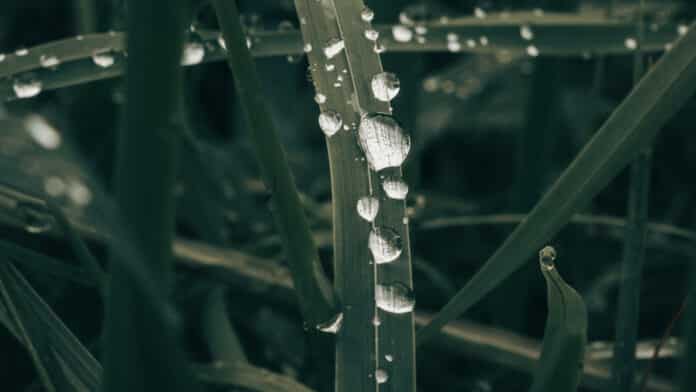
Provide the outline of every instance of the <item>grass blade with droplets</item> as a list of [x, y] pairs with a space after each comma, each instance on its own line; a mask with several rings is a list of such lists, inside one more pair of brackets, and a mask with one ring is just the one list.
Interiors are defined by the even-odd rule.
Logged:
[[660, 129], [696, 90], [696, 31], [692, 28], [651, 70], [613, 113], [524, 220], [466, 285], [442, 310], [429, 325], [418, 332], [418, 340], [420, 344], [432, 337], [448, 322], [456, 318], [489, 293], [513, 272], [522, 266], [531, 254], [565, 225], [576, 211], [587, 203], [612, 179], [645, 148], [649, 146]]

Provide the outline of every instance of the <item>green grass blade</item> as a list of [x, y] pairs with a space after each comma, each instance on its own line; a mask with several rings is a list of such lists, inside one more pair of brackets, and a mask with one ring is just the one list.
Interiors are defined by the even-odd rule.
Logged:
[[202, 321], [204, 333], [207, 339], [210, 352], [215, 360], [227, 363], [234, 362], [248, 362], [243, 347], [228, 317], [225, 299], [226, 292], [222, 286], [213, 289], [208, 296], [203, 315]]
[[332, 319], [337, 312], [332, 288], [321, 267], [317, 249], [312, 238], [287, 160], [262, 94], [261, 85], [251, 56], [246, 46], [246, 42], [235, 3], [230, 1], [214, 0], [213, 4], [229, 51], [228, 63], [232, 71], [240, 101], [251, 135], [257, 158], [260, 162], [265, 185], [272, 196], [271, 201], [274, 215], [286, 248], [297, 293], [304, 318], [309, 325], [319, 325]]
[[547, 284], [548, 312], [540, 360], [534, 378], [530, 392], [542, 392], [546, 391], [563, 392], [576, 392], [583, 367], [584, 353], [587, 338], [587, 311], [582, 297], [562, 279], [554, 265], [555, 251], [550, 246], [540, 250], [540, 268]]
[[281, 375], [241, 362], [223, 362], [209, 366], [198, 365], [194, 366], [194, 370], [199, 378], [203, 381], [214, 385], [230, 387], [241, 387], [247, 390], [259, 392], [313, 392], [313, 390], [294, 380], [286, 376]]
[[522, 266], [533, 252], [565, 225], [576, 211], [587, 203], [643, 149], [649, 146], [660, 129], [693, 93], [696, 86], [696, 31], [692, 28], [648, 73], [614, 112], [525, 219], [466, 285], [442, 310], [430, 325], [419, 331], [418, 338], [420, 344], [435, 335], [445, 324], [459, 316], [491, 291], [513, 272]]

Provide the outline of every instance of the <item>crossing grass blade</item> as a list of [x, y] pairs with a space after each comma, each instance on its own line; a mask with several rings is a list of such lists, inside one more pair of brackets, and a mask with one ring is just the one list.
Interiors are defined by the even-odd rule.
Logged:
[[194, 370], [201, 381], [219, 386], [230, 387], [240, 387], [250, 391], [261, 392], [313, 392], [313, 390], [298, 382], [286, 376], [271, 372], [267, 370], [256, 367], [243, 362], [226, 362], [215, 365], [200, 365], [194, 366]]
[[677, 43], [646, 75], [580, 152], [560, 177], [522, 222], [457, 295], [450, 300], [430, 324], [418, 332], [417, 340], [420, 344], [433, 337], [448, 322], [458, 317], [495, 288], [512, 273], [521, 267], [534, 252], [560, 230], [571, 218], [573, 214], [586, 204], [613, 178], [645, 148], [649, 146], [660, 129], [683, 105], [696, 89], [696, 31], [693, 27]]

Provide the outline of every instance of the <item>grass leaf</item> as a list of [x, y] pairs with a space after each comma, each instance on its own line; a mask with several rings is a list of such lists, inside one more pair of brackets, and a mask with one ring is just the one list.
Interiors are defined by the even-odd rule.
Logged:
[[428, 326], [418, 332], [418, 342], [422, 343], [432, 337], [448, 322], [459, 316], [495, 288], [512, 273], [523, 265], [536, 249], [558, 232], [571, 218], [573, 214], [586, 204], [612, 179], [645, 148], [649, 146], [660, 129], [696, 90], [696, 30], [692, 28], [650, 71], [619, 106], [524, 220], [466, 285], [442, 310]]
[[222, 362], [209, 366], [198, 365], [194, 367], [194, 371], [201, 380], [215, 385], [241, 387], [247, 390], [261, 392], [313, 392], [313, 390], [294, 380], [286, 376], [281, 375], [241, 362]]

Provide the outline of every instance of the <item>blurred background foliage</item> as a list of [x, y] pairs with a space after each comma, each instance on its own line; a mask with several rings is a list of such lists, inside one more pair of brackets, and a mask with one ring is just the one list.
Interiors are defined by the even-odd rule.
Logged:
[[[557, 58], [446, 53], [386, 53], [382, 55], [385, 69], [398, 74], [402, 91], [392, 103], [401, 122], [411, 133], [415, 146], [406, 166], [415, 270], [415, 290], [418, 310], [435, 312], [471, 277], [514, 227], [514, 218], [438, 226], [438, 218], [526, 213], [631, 88], [632, 56], [570, 56]], [[177, 235], [254, 255], [281, 265], [285, 263], [245, 128], [227, 67], [222, 61], [185, 68], [185, 97], [181, 108], [187, 127], [180, 158]], [[117, 78], [46, 92], [34, 98], [0, 103], [0, 183], [35, 194], [46, 193], [70, 215], [99, 225], [101, 189], [111, 189], [115, 142], [124, 98], [123, 81]], [[303, 56], [257, 58], [264, 89], [321, 250], [327, 272], [331, 270], [330, 182], [324, 136], [317, 127], [318, 110]], [[304, 333], [296, 307], [249, 285], [230, 286], [226, 292], [230, 319], [251, 364], [296, 378], [319, 391], [331, 391], [331, 337]], [[612, 341], [623, 231], [620, 227], [585, 222], [568, 226], [554, 240], [563, 276], [582, 294], [589, 306], [589, 341]], [[94, 14], [85, 21], [84, 1], [5, 0], [0, 8], [0, 53], [93, 31], [123, 30], [125, 15], [123, 0], [93, 0]], [[649, 220], [690, 230], [696, 223], [696, 188], [692, 177], [696, 166], [696, 137], [693, 132], [696, 103], [692, 100], [671, 120], [654, 145]], [[686, 270], [694, 255], [692, 239], [650, 230], [641, 299], [640, 339], [659, 339], [684, 300]], [[427, 345], [418, 352], [419, 390], [478, 391], [525, 391], [531, 376], [457, 352]], [[532, 261], [465, 316], [469, 320], [540, 340], [546, 315], [545, 285]], [[376, 23], [394, 24], [403, 12], [422, 18], [469, 16], [477, 6], [489, 12], [523, 9], [561, 10], [580, 13], [606, 9], [608, 2], [579, 0], [403, 1], [370, 0]], [[88, 348], [98, 355], [103, 308], [97, 291], [19, 265], [37, 290]], [[191, 268], [180, 268], [174, 295], [185, 316], [187, 347], [200, 362], [211, 358], [205, 340], [204, 315], [209, 293], [221, 284], [214, 277]], [[30, 358], [10, 333], [0, 333], [0, 378], [6, 391], [39, 390]], [[291, 0], [247, 0], [239, 3], [248, 30], [288, 29], [299, 26]], [[11, 224], [15, 217], [3, 210], [1, 238], [70, 263], [75, 259], [68, 245], [58, 238], [34, 235]], [[584, 214], [625, 216], [628, 178], [624, 172], [585, 209]], [[693, 1], [649, 1], [650, 8], [672, 22], [691, 21], [696, 8]], [[216, 29], [214, 13], [206, 1], [191, 1], [189, 14], [193, 27]], [[42, 148], [26, 130], [38, 122], [57, 130], [62, 142], [57, 148]], [[654, 371], [666, 379], [673, 376], [677, 361], [661, 358]], [[614, 12], [631, 15], [632, 5], [619, 2]], [[93, 241], [94, 252], [103, 260], [106, 250]]]

